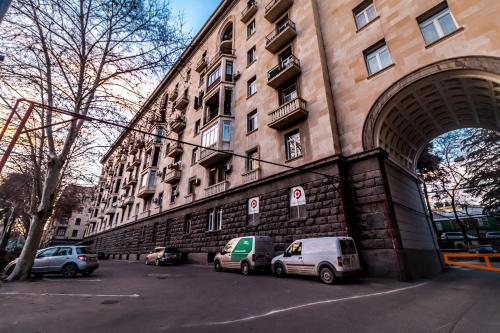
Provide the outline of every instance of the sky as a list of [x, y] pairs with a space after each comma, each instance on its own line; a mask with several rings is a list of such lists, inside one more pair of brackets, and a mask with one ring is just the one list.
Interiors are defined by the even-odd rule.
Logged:
[[170, 0], [170, 3], [174, 12], [183, 12], [185, 21], [186, 28], [186, 32], [190, 32], [194, 36], [204, 24], [208, 18], [213, 12], [217, 6], [220, 2], [220, 0]]

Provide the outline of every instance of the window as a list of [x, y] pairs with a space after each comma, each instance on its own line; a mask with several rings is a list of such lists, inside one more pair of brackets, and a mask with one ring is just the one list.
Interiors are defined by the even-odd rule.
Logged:
[[207, 213], [207, 219], [208, 217], [207, 224], [207, 231], [213, 231], [220, 230], [222, 225], [222, 213], [223, 211], [221, 206], [220, 206], [213, 209], [209, 209]]
[[72, 255], [73, 252], [71, 247], [61, 247], [59, 248], [58, 248], [56, 253], [53, 255], [58, 256], [68, 256]]
[[302, 151], [300, 139], [300, 134], [299, 130], [297, 130], [290, 133], [285, 136], [286, 157], [287, 161], [302, 156]]
[[81, 223], [81, 219], [80, 218], [76, 218], [75, 223], [75, 225], [80, 225]]
[[430, 44], [439, 39], [455, 31], [458, 27], [456, 22], [450, 10], [445, 3], [426, 14], [425, 14], [418, 19], [419, 25], [426, 44]]
[[247, 96], [249, 97], [253, 95], [257, 92], [256, 79], [255, 75], [254, 77], [250, 79], [247, 83]]
[[205, 78], [204, 74], [200, 74], [199, 79], [199, 86], [203, 85], [204, 81], [204, 76]]
[[225, 81], [229, 81], [231, 82], [233, 78], [233, 61], [226, 61], [225, 79]]
[[220, 70], [220, 66], [217, 68], [209, 74], [207, 82], [207, 87], [209, 87], [215, 83], [216, 81], [220, 79], [221, 74]]
[[292, 256], [301, 255], [302, 245], [302, 243], [300, 242], [294, 242], [286, 249], [285, 254], [286, 252], [287, 256]]
[[254, 110], [247, 115], [247, 132], [249, 133], [258, 129], [257, 121], [257, 110]]
[[158, 206], [162, 207], [163, 198], [164, 196], [163, 192], [160, 192], [158, 196], [157, 203]]
[[191, 231], [191, 226], [192, 216], [193, 215], [189, 214], [185, 216], [183, 231], [184, 234], [189, 234]]
[[200, 131], [200, 126], [201, 122], [202, 121], [198, 120], [195, 122], [194, 129], [194, 134], [197, 135], [198, 135]]
[[202, 146], [205, 147], [210, 147], [216, 145], [218, 141], [218, 123], [213, 126], [204, 132], [202, 136]]
[[59, 236], [64, 236], [66, 232], [66, 228], [60, 227], [57, 230], [57, 231], [56, 235]]
[[55, 256], [56, 252], [57, 252], [58, 248], [50, 248], [41, 252], [37, 255], [37, 258], [41, 258]]
[[256, 24], [255, 20], [252, 20], [247, 26], [247, 38], [250, 38], [256, 31]]
[[78, 233], [78, 230], [72, 230], [72, 237], [77, 237]]
[[247, 53], [247, 65], [249, 65], [256, 61], [256, 46], [253, 46]]
[[229, 142], [231, 139], [231, 123], [232, 122], [224, 120], [226, 121], [223, 121], [223, 130], [222, 141], [227, 142]]
[[259, 221], [259, 211], [260, 207], [259, 200], [260, 202], [259, 197], [255, 197], [248, 199], [247, 206], [247, 224], [253, 226], [258, 225]]
[[193, 177], [189, 179], [188, 184], [188, 194], [190, 195], [195, 193], [195, 188], [199, 183], [199, 179], [197, 177]]
[[189, 82], [191, 78], [191, 69], [188, 69], [186, 73], [186, 77], [185, 82]]
[[367, 66], [369, 75], [376, 73], [385, 68], [389, 66], [393, 63], [391, 58], [390, 53], [385, 41], [383, 41], [365, 52], [365, 59]]
[[256, 148], [247, 152], [246, 166], [246, 170], [247, 172], [255, 170], [258, 168], [259, 164], [257, 160], [255, 160], [259, 158], [258, 149]]
[[376, 9], [372, 1], [368, 1], [360, 5], [355, 9], [354, 10], [354, 14], [357, 28], [360, 29], [366, 25], [377, 17], [377, 14]]
[[297, 98], [298, 97], [297, 84], [294, 82], [280, 90], [279, 91], [280, 105], [285, 104]]
[[170, 203], [174, 203], [175, 201], [175, 199], [179, 194], [177, 190], [177, 185], [173, 185], [171, 188], [171, 192]]
[[193, 148], [191, 158], [191, 165], [192, 165], [196, 164], [197, 160], [197, 156], [198, 148]]

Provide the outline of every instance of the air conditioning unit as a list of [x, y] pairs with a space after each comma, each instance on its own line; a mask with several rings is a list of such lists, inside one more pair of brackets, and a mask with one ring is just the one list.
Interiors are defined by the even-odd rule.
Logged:
[[225, 164], [224, 170], [225, 172], [230, 173], [232, 170], [232, 164], [227, 164], [226, 166]]
[[241, 76], [241, 74], [238, 70], [237, 72], [233, 74], [233, 78], [234, 80], [238, 80]]

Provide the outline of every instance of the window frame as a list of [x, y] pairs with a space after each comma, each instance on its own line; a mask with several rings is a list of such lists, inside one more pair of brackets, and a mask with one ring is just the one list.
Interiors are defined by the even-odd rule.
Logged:
[[[387, 68], [389, 68], [394, 65], [394, 61], [393, 61], [391, 53], [385, 40], [380, 41], [364, 51], [364, 57], [367, 70], [369, 76], [374, 75], [382, 71]], [[390, 61], [391, 62], [383, 67], [380, 55], [382, 52], [387, 51]], [[369, 59], [374, 56], [377, 63], [378, 68], [374, 71], [371, 71]]]
[[256, 45], [252, 46], [247, 52], [247, 67], [251, 65], [257, 61], [257, 54]]
[[[358, 31], [362, 29], [374, 21], [379, 17], [377, 9], [373, 1], [365, 1], [353, 9], [354, 22]], [[360, 25], [358, 21], [358, 17], [361, 16], [362, 14], [365, 20], [364, 24]], [[370, 8], [373, 8], [374, 12], [374, 16], [370, 19], [368, 12]]]
[[[254, 76], [248, 80], [247, 83], [247, 98], [249, 98], [256, 94], [257, 92], [257, 80], [256, 76]], [[253, 89], [250, 88], [253, 87]]]
[[[285, 153], [286, 161], [287, 161], [303, 157], [303, 153], [301, 145], [302, 145], [301, 141], [300, 130], [296, 129], [292, 131], [287, 133], [284, 137], [285, 141]], [[289, 145], [290, 137], [297, 135], [298, 137], [298, 142], [299, 146], [298, 149], [300, 153], [300, 154], [293, 156], [292, 155], [291, 150]], [[296, 144], [297, 140], [295, 140], [295, 149], [297, 152], [297, 146]]]
[[250, 23], [247, 24], [247, 39], [248, 39], [254, 35], [255, 35], [257, 29], [256, 28], [256, 22], [254, 18]]
[[[247, 133], [251, 133], [257, 130], [258, 130], [258, 126], [257, 109], [255, 109], [253, 110], [247, 114]], [[250, 125], [253, 124], [253, 126]]]
[[[430, 10], [426, 13], [417, 18], [418, 25], [426, 46], [430, 45], [455, 32], [460, 28], [451, 10], [445, 1]], [[448, 14], [454, 24], [454, 29], [448, 33], [444, 33], [443, 29], [439, 20], [441, 18]], [[432, 25], [437, 35], [436, 39], [428, 41], [424, 32], [423, 28], [428, 26]]]

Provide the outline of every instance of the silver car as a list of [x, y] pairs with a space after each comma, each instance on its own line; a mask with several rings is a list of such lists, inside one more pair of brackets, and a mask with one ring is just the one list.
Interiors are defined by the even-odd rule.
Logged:
[[[31, 272], [37, 276], [41, 276], [45, 273], [59, 273], [68, 278], [73, 277], [78, 273], [88, 276], [99, 267], [97, 256], [97, 254], [93, 253], [89, 247], [81, 246], [58, 246], [42, 249], [37, 252]], [[15, 259], [6, 266], [4, 272], [7, 277], [14, 269], [18, 259]]]

